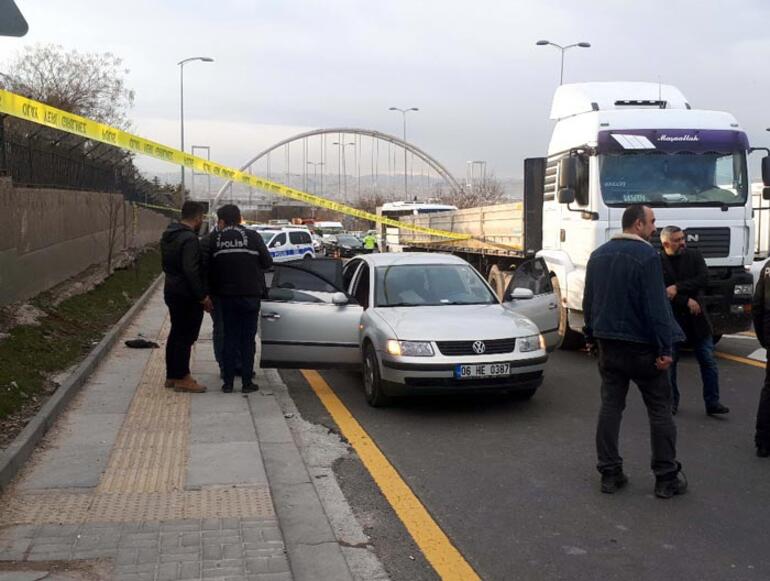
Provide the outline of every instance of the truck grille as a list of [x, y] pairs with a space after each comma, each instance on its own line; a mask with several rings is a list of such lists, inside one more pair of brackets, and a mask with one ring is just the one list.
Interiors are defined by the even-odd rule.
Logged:
[[513, 352], [515, 345], [515, 338], [505, 338], [507, 339], [489, 340], [481, 340], [485, 347], [484, 353], [477, 353], [473, 348], [475, 341], [437, 341], [438, 350], [444, 355], [449, 356], [468, 356], [500, 354]]
[[[719, 258], [729, 256], [730, 248], [730, 228], [726, 227], [718, 228], [688, 228], [685, 232], [687, 247], [699, 250], [705, 258]], [[653, 236], [651, 243], [659, 250], [661, 245], [659, 235], [659, 230]]]

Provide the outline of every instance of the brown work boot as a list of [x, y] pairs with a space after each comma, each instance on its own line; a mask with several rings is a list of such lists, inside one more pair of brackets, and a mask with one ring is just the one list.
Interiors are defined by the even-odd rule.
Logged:
[[207, 392], [207, 388], [205, 386], [198, 383], [189, 375], [184, 378], [180, 380], [175, 380], [174, 385], [174, 389], [176, 392], [199, 393]]
[[170, 378], [168, 378], [165, 380], [164, 387], [167, 388], [171, 388], [175, 387], [175, 382], [178, 381]]

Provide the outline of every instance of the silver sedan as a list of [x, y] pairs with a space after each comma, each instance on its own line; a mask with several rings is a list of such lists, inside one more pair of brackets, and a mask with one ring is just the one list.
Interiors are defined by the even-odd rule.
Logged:
[[502, 304], [477, 270], [456, 256], [432, 253], [388, 253], [360, 256], [344, 264], [330, 259], [276, 266], [268, 298], [263, 301], [261, 315], [261, 367], [325, 368], [356, 367], [362, 368], [366, 399], [373, 406], [385, 405], [394, 396], [415, 394], [493, 391], [514, 392], [525, 398], [531, 397], [541, 383], [548, 352], [558, 341], [558, 311], [547, 268], [539, 259], [522, 264], [515, 273]]

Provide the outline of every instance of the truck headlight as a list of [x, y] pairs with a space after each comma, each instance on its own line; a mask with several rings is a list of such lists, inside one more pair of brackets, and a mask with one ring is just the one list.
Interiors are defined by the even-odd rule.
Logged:
[[753, 284], [736, 284], [734, 287], [734, 296], [749, 296], [753, 294]]
[[545, 342], [543, 336], [539, 334], [515, 339], [519, 352], [530, 352], [545, 349]]
[[429, 357], [434, 355], [434, 351], [430, 342], [414, 341], [400, 341], [392, 339], [387, 341], [386, 347], [389, 354], [396, 356], [423, 357]]

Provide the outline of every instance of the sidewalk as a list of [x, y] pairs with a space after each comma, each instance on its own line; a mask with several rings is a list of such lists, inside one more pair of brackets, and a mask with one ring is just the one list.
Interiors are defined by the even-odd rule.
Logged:
[[[261, 391], [245, 397], [242, 393], [222, 394], [211, 342], [211, 321], [207, 315], [193, 357], [193, 375], [210, 389], [206, 394], [182, 394], [163, 387], [165, 373], [163, 344], [167, 333], [167, 314], [160, 289], [144, 308], [65, 413], [0, 502], [0, 579], [22, 578], [22, 570], [47, 571], [62, 579], [115, 579], [127, 581], [203, 579], [273, 581], [297, 579], [348, 579], [350, 574], [313, 488], [301, 458], [270, 387], [283, 384], [276, 370], [257, 371]], [[161, 349], [135, 350], [124, 347], [123, 340], [139, 335], [159, 341]]]

